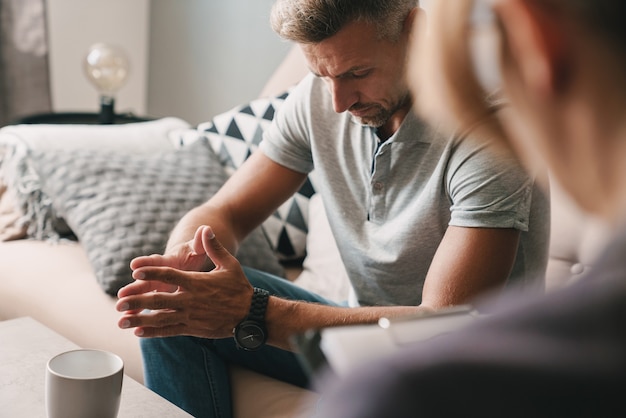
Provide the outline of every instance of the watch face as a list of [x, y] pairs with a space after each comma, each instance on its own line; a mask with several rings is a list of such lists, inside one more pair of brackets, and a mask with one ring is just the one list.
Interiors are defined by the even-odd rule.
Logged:
[[244, 321], [236, 328], [234, 337], [239, 346], [247, 350], [254, 350], [259, 348], [266, 342], [266, 334], [264, 328], [254, 321]]

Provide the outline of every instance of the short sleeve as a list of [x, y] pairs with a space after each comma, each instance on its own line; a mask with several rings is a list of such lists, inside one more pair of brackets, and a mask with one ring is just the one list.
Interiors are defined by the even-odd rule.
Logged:
[[259, 147], [265, 155], [277, 163], [296, 171], [303, 173], [308, 173], [312, 171], [314, 166], [312, 157], [310, 141], [311, 135], [311, 109], [314, 97], [311, 93], [311, 76], [308, 76], [291, 92], [275, 116], [270, 126], [263, 135], [263, 139]]
[[487, 141], [479, 141], [466, 138], [458, 140], [449, 161], [447, 176], [447, 187], [452, 201], [450, 225], [469, 227], [515, 228], [524, 231], [528, 231], [534, 179], [523, 168], [512, 153], [504, 150]]

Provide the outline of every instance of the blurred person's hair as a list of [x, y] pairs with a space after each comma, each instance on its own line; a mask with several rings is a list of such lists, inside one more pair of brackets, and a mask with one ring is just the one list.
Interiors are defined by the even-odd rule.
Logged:
[[414, 97], [415, 111], [430, 122], [457, 135], [470, 138], [478, 138], [482, 141], [488, 141], [503, 145], [502, 151], [510, 152], [506, 134], [496, 114], [504, 105], [500, 99], [497, 90], [487, 91], [478, 78], [470, 45], [475, 2], [471, 0], [437, 0], [436, 5], [429, 10], [428, 23], [422, 18], [416, 21], [413, 36], [408, 71], [408, 81]]
[[[485, 72], [499, 74], [499, 52], [506, 56], [506, 51], [500, 49], [499, 41], [491, 45], [487, 55], [476, 56], [477, 49], [486, 46], [472, 44], [482, 30], [480, 13], [476, 13], [478, 8], [489, 9], [493, 0], [437, 0], [437, 5], [429, 16], [428, 34], [421, 24], [414, 35], [413, 53], [409, 69], [409, 80], [417, 100], [416, 110], [430, 119], [445, 121], [463, 129], [469, 129], [494, 112], [494, 97], [498, 97], [497, 91], [487, 91], [481, 80], [480, 74], [485, 66], [493, 66]], [[626, 25], [623, 20], [626, 15], [626, 0], [524, 0], [547, 11], [554, 16], [560, 16], [572, 25], [576, 25], [611, 45], [616, 54], [623, 56], [626, 64]], [[495, 17], [490, 28], [496, 38], [502, 35]]]
[[542, 7], [550, 8], [553, 13], [559, 13], [567, 16], [569, 20], [586, 26], [589, 30], [605, 40], [613, 44], [616, 53], [626, 56], [626, 2], [621, 0], [529, 0], [527, 1], [533, 1]]
[[357, 21], [361, 21], [375, 25], [377, 29], [377, 34], [380, 39], [396, 41], [400, 38], [405, 21], [411, 10], [419, 6], [419, 0], [277, 0], [273, 6], [270, 19], [272, 27], [282, 38], [299, 43], [305, 44], [318, 43], [333, 36], [348, 24]]
[[[458, 132], [464, 132], [474, 137], [489, 138], [513, 149], [530, 171], [545, 167], [543, 156], [530, 149], [521, 149], [509, 140], [501, 122], [507, 113], [499, 111], [502, 102], [492, 98], [499, 97], [493, 86], [485, 86], [484, 74], [500, 75], [500, 62], [511, 54], [500, 40], [506, 39], [496, 15], [490, 12], [492, 3], [505, 2], [510, 0], [437, 0], [429, 16], [428, 30], [418, 22], [415, 30], [408, 72], [409, 81], [414, 97], [416, 111], [430, 121]], [[522, 0], [575, 31], [611, 49], [626, 70], [626, 26], [623, 21], [626, 14], [626, 0]], [[481, 38], [491, 38], [491, 44], [477, 44], [476, 39]], [[491, 32], [489, 36], [484, 37], [484, 31]]]
[[438, 0], [438, 4], [431, 9], [427, 21], [417, 21], [413, 36], [414, 42], [409, 67], [409, 81], [416, 99], [418, 112], [432, 120], [439, 121], [466, 129], [489, 113], [485, 100], [485, 92], [478, 81], [472, 65], [472, 58], [467, 40], [470, 17], [473, 0], [454, 0], [450, 1]]

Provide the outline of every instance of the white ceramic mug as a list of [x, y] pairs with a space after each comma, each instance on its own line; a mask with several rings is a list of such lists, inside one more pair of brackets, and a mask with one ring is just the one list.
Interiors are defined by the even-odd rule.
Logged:
[[88, 349], [79, 349], [62, 353], [50, 359], [47, 364], [45, 389], [46, 409], [48, 418], [113, 418], [117, 416], [121, 399], [121, 393], [123, 378], [123, 361], [119, 356], [105, 351]]

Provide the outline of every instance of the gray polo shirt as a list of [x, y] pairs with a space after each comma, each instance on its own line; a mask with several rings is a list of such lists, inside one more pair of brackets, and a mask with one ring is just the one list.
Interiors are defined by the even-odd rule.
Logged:
[[446, 136], [425, 124], [410, 111], [397, 133], [381, 144], [374, 129], [360, 124], [348, 112], [339, 114], [333, 111], [332, 99], [323, 81], [313, 76], [307, 76], [291, 93], [275, 117], [260, 146], [264, 153], [275, 162], [299, 172], [309, 173], [315, 169], [312, 176], [317, 192], [321, 194], [335, 239], [359, 303], [363, 305], [417, 305], [421, 303], [423, 284], [433, 257], [449, 225], [464, 227], [515, 228], [522, 231], [515, 265], [507, 283], [536, 285], [545, 272], [549, 230], [549, 205], [547, 200], [511, 155], [495, 154], [486, 143]]

